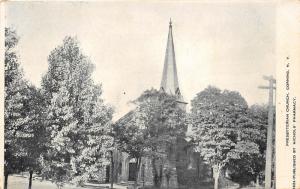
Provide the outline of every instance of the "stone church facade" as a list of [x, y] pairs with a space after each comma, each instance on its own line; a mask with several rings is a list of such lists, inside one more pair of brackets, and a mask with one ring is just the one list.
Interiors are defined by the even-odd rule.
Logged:
[[[177, 138], [172, 147], [166, 150], [167, 152], [167, 161], [163, 165], [162, 170], [162, 187], [168, 187], [176, 188], [180, 186], [207, 180], [207, 178], [211, 178], [211, 170], [203, 162], [199, 155], [193, 151], [191, 144], [184, 138]], [[172, 23], [170, 20], [169, 26], [169, 30], [162, 77], [160, 88], [160, 90], [166, 93], [177, 96], [178, 106], [184, 110], [186, 109], [186, 104], [181, 93], [179, 86], [176, 63], [173, 38]], [[127, 184], [135, 181], [135, 160], [129, 157], [128, 154], [116, 150], [113, 154], [114, 166], [114, 182]], [[139, 184], [145, 186], [153, 185], [154, 181], [153, 174], [153, 167], [151, 159], [147, 158], [143, 158], [139, 172], [138, 179]], [[109, 183], [110, 175], [110, 166], [107, 166], [105, 175], [106, 175], [105, 181]], [[130, 118], [130, 112], [116, 122], [116, 124]]]

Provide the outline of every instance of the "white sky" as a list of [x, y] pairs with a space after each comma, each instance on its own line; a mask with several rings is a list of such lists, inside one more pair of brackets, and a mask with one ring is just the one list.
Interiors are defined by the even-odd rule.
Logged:
[[96, 83], [102, 83], [106, 102], [112, 104], [116, 110], [115, 119], [126, 113], [129, 109], [128, 102], [139, 96], [143, 91], [152, 87], [159, 89], [167, 40], [169, 18], [173, 19], [173, 33], [179, 81], [180, 87], [185, 99], [188, 103], [202, 90], [209, 85], [213, 85], [223, 89], [238, 90], [250, 105], [257, 103], [267, 103], [268, 92], [260, 89], [256, 86], [268, 84], [262, 79], [262, 75], [275, 75], [276, 6], [271, 3], [201, 3], [191, 2], [187, 3], [157, 2], [133, 2], [7, 2], [6, 15], [6, 25], [15, 28], [20, 37], [18, 50], [25, 77], [37, 86], [40, 86], [41, 77], [48, 69], [47, 57], [51, 50], [62, 43], [63, 38], [68, 35], [75, 36], [79, 39], [83, 51], [91, 60], [97, 66], [93, 76]]

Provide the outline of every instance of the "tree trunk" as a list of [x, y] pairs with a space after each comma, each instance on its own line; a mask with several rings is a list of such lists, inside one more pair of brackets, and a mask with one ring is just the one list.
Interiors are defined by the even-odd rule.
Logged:
[[158, 186], [161, 187], [162, 186], [163, 172], [163, 166], [162, 162], [160, 162], [161, 164], [159, 166], [159, 173], [158, 182]]
[[198, 157], [197, 159], [197, 177], [199, 180], [200, 176], [200, 161]]
[[56, 183], [56, 188], [59, 189], [60, 189], [60, 187], [58, 183]]
[[111, 166], [110, 175], [110, 181], [111, 189], [113, 188], [114, 176], [114, 166], [113, 155], [113, 151], [111, 151], [111, 164], [110, 168]]
[[138, 184], [138, 177], [141, 161], [141, 157], [137, 158], [136, 159], [136, 169], [135, 176], [134, 189], [136, 189]]
[[155, 158], [153, 159], [152, 160], [152, 166], [153, 170], [152, 171], [153, 173], [154, 185], [156, 188], [160, 188], [162, 184], [163, 168], [163, 163], [160, 158]]
[[219, 178], [221, 170], [221, 167], [219, 165], [215, 165], [213, 168], [213, 170], [214, 174], [213, 172], [214, 180], [214, 189], [218, 189], [219, 185], [218, 186], [219, 182]]
[[256, 188], [257, 188], [261, 187], [259, 185], [259, 175], [257, 175], [256, 178]]
[[[218, 189], [219, 175], [217, 176], [215, 176], [214, 179], [214, 189]], [[217, 174], [219, 174], [218, 172]]]
[[158, 175], [157, 171], [155, 158], [153, 158], [152, 161], [152, 165], [153, 179], [154, 183], [153, 181], [155, 187], [158, 187]]
[[31, 171], [33, 170], [29, 171], [30, 176], [29, 177], [29, 184], [28, 189], [31, 189], [32, 187], [32, 179], [33, 171]]
[[4, 189], [7, 189], [8, 181], [8, 173], [5, 173], [4, 187]]
[[142, 164], [142, 179], [143, 187], [145, 187], [145, 164]]

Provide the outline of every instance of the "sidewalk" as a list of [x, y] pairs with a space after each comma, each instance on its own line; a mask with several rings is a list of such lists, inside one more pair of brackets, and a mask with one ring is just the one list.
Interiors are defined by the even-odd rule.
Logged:
[[[86, 183], [84, 187], [84, 188], [97, 189], [103, 189], [101, 188], [105, 189], [106, 187], [106, 189], [110, 188], [110, 184], [109, 183], [105, 184], [96, 184]], [[127, 189], [127, 186], [120, 185], [116, 184], [114, 184], [113, 187], [115, 189]]]

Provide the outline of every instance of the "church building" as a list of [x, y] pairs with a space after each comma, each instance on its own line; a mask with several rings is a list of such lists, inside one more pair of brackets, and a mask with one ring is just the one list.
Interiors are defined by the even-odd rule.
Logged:
[[[171, 172], [167, 180], [165, 175], [162, 176], [162, 187], [166, 187], [169, 186], [173, 188], [193, 183], [195, 184], [200, 181], [211, 177], [210, 169], [205, 165], [199, 155], [193, 151], [191, 144], [184, 138], [177, 138], [177, 141], [174, 141], [174, 147], [169, 150], [168, 161], [166, 165]], [[170, 19], [168, 37], [162, 76], [160, 87], [160, 90], [166, 93], [177, 97], [178, 106], [185, 111], [187, 103], [185, 102], [180, 89], [178, 79], [174, 46], [173, 37], [173, 27]], [[114, 182], [122, 184], [129, 184], [135, 182], [135, 160], [131, 158], [124, 152], [115, 151], [113, 154], [114, 164]], [[154, 181], [152, 170], [151, 159], [143, 157], [138, 179], [139, 184], [145, 186], [153, 185]], [[116, 122], [116, 124], [130, 118], [131, 111]], [[106, 170], [106, 182], [109, 182], [110, 176], [110, 166], [108, 166]]]

